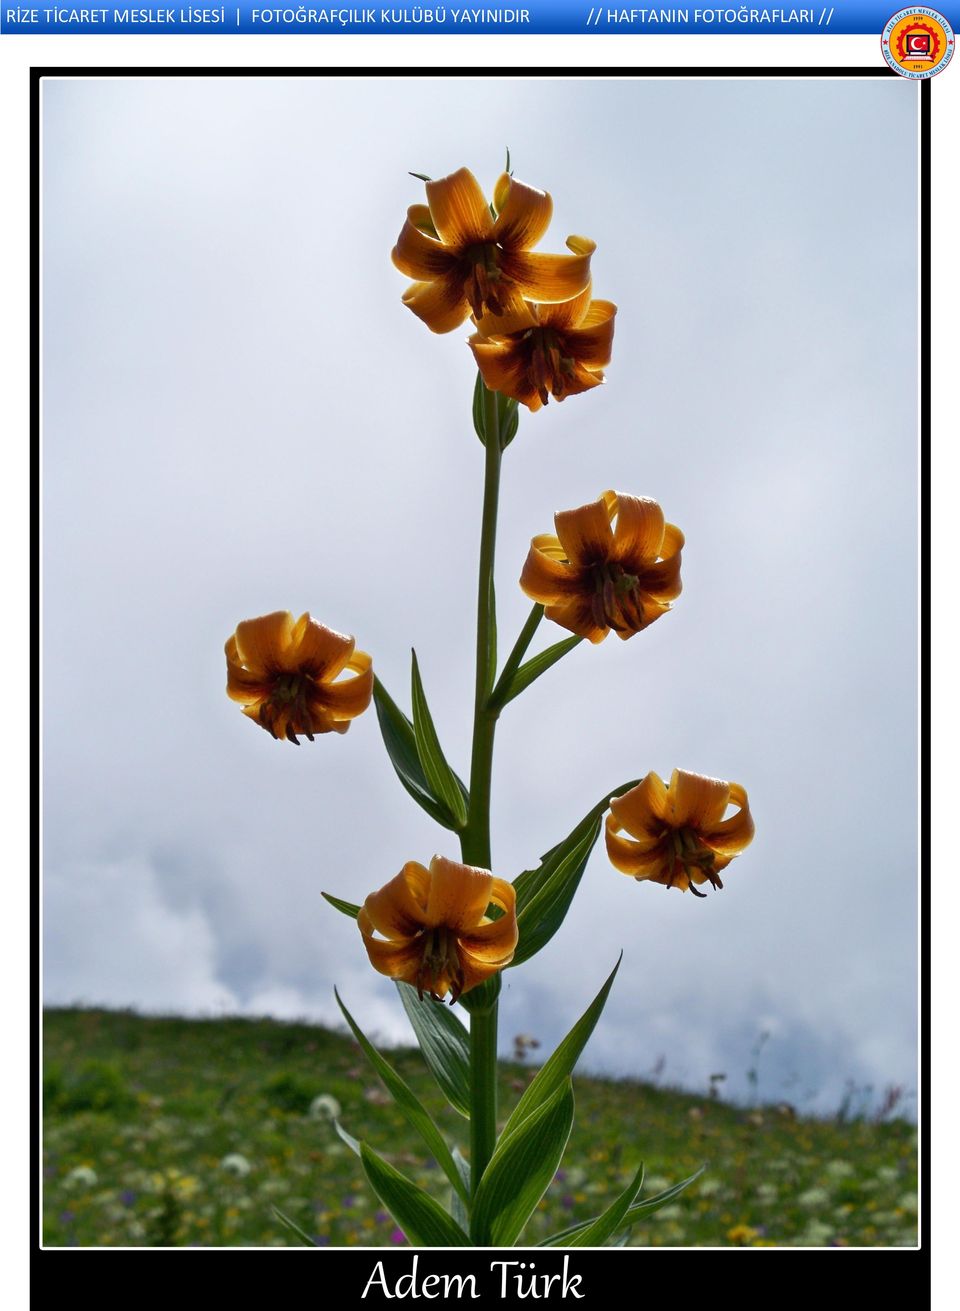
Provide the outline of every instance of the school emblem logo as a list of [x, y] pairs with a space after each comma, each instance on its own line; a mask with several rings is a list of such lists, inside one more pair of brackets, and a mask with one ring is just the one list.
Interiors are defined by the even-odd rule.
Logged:
[[955, 45], [954, 34], [946, 18], [937, 11], [923, 7], [900, 10], [888, 21], [881, 38], [883, 55], [890, 67], [899, 74], [912, 79], [930, 78], [943, 71], [953, 56]]

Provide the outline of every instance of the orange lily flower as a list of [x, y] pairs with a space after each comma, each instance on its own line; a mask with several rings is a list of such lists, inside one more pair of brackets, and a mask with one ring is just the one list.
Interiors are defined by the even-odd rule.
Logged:
[[526, 405], [534, 413], [554, 397], [558, 402], [602, 384], [604, 380], [603, 370], [611, 360], [616, 306], [607, 300], [592, 300], [589, 284], [579, 296], [560, 304], [526, 305], [512, 315], [488, 316], [476, 325], [482, 329], [468, 340], [486, 386]]
[[[346, 733], [350, 721], [366, 710], [373, 692], [372, 658], [355, 648], [354, 639], [331, 630], [304, 613], [296, 622], [290, 613], [280, 611], [242, 622], [225, 644], [228, 674], [227, 695], [244, 706], [243, 712], [278, 739], [285, 738], [299, 746], [298, 732], [312, 741], [316, 733]], [[346, 669], [354, 671], [355, 677], [336, 681]]]
[[[416, 862], [407, 862], [399, 874], [377, 892], [369, 894], [359, 912], [358, 923], [370, 961], [378, 972], [416, 987], [422, 999], [424, 991], [436, 1000], [443, 1000], [449, 990], [452, 1002], [511, 962], [518, 939], [514, 887], [489, 872], [435, 855], [428, 869]], [[486, 914], [491, 903], [504, 913], [491, 920]]]
[[[634, 789], [612, 800], [605, 831], [606, 847], [613, 866], [640, 881], [649, 880], [703, 896], [695, 886], [709, 881], [714, 888], [723, 888], [719, 873], [750, 844], [755, 832], [746, 793], [743, 786], [675, 769], [668, 788], [657, 774], [651, 771]], [[731, 804], [739, 809], [730, 818], [723, 818]]]
[[500, 315], [520, 308], [524, 299], [537, 302], [561, 302], [577, 296], [590, 281], [590, 259], [596, 244], [582, 237], [570, 237], [567, 242], [571, 255], [551, 255], [530, 250], [545, 234], [553, 211], [550, 195], [502, 173], [494, 189], [495, 218], [474, 175], [464, 167], [445, 178], [425, 182], [428, 205], [412, 205], [391, 257], [399, 271], [416, 280], [403, 295], [403, 302], [436, 333], [446, 333], [459, 327], [471, 312], [479, 322], [489, 312]]
[[543, 534], [534, 537], [519, 583], [529, 598], [544, 605], [546, 617], [596, 644], [612, 629], [623, 641], [643, 630], [671, 608], [670, 603], [681, 593], [680, 564], [684, 536], [678, 528], [666, 522], [657, 501], [605, 491], [596, 502], [554, 515], [557, 535]]

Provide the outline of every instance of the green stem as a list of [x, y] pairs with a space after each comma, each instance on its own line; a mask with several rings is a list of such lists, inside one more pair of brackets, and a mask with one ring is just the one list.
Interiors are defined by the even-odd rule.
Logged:
[[490, 696], [490, 702], [495, 705], [498, 703], [510, 681], [519, 668], [524, 656], [544, 614], [544, 605], [535, 603], [512, 651]]
[[[485, 475], [478, 586], [475, 704], [468, 821], [460, 836], [463, 862], [491, 869], [490, 810], [493, 751], [498, 712], [489, 710], [488, 701], [496, 673], [496, 623], [494, 571], [501, 457], [497, 393], [484, 391], [485, 445]], [[474, 1194], [496, 1145], [497, 1097], [497, 1002], [495, 998], [488, 1007], [471, 1010], [470, 1102], [471, 1190]]]

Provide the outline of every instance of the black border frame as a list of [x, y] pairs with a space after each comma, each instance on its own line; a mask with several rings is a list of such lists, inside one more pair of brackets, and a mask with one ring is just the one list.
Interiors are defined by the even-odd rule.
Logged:
[[[930, 805], [930, 520], [931, 404], [929, 387], [931, 310], [931, 82], [919, 80], [920, 309], [919, 314], [919, 563], [920, 637], [919, 669], [920, 859], [917, 882], [920, 895], [919, 1155], [922, 1238], [917, 1249], [675, 1248], [577, 1251], [570, 1271], [583, 1274], [583, 1297], [568, 1304], [598, 1306], [609, 1299], [659, 1298], [650, 1270], [636, 1271], [636, 1259], [658, 1260], [657, 1276], [672, 1279], [682, 1298], [764, 1300], [778, 1296], [773, 1277], [796, 1298], [815, 1298], [822, 1308], [839, 1308], [873, 1299], [881, 1303], [908, 1287], [918, 1309], [931, 1304], [930, 1191], [931, 810]], [[886, 66], [871, 68], [562, 66], [545, 69], [458, 67], [241, 67], [71, 66], [30, 67], [30, 355], [31, 505], [30, 548], [34, 585], [31, 591], [31, 666], [34, 679], [31, 783], [37, 800], [41, 794], [39, 743], [40, 407], [40, 89], [43, 78], [176, 78], [469, 77], [686, 79], [887, 78], [899, 76]], [[100, 1308], [126, 1307], [137, 1292], [134, 1258], [149, 1259], [149, 1298], [176, 1297], [190, 1306], [206, 1298], [195, 1259], [188, 1275], [181, 1261], [186, 1254], [246, 1253], [242, 1266], [204, 1268], [204, 1276], [217, 1279], [217, 1298], [237, 1297], [241, 1306], [255, 1294], [250, 1283], [252, 1258], [307, 1249], [76, 1249], [121, 1262], [119, 1269], [80, 1272], [68, 1264], [75, 1250], [41, 1247], [39, 1170], [31, 1176], [31, 1305], [38, 1299], [41, 1270], [47, 1297], [75, 1296], [79, 1286]], [[332, 1248], [322, 1250], [336, 1265], [334, 1298], [340, 1306], [385, 1304], [378, 1293], [361, 1302], [361, 1293], [378, 1259], [393, 1278], [410, 1270], [411, 1250]], [[40, 1147], [40, 1023], [42, 1000], [39, 958], [41, 876], [38, 825], [31, 833], [31, 991], [32, 1141]], [[489, 1248], [431, 1252], [420, 1273], [478, 1273], [478, 1288], [497, 1253]], [[736, 1284], [730, 1269], [719, 1265], [746, 1251], [765, 1254], [764, 1281], [738, 1266]], [[536, 1261], [539, 1272], [559, 1270], [563, 1255], [550, 1256], [542, 1250], [511, 1249], [511, 1259]], [[290, 1303], [303, 1294], [286, 1279], [272, 1295]], [[309, 1297], [320, 1271], [302, 1269], [303, 1292]], [[177, 1251], [181, 1264], [160, 1266], [160, 1255]], [[482, 1295], [478, 1304], [508, 1305], [497, 1296]], [[403, 1305], [437, 1305], [409, 1296]], [[320, 1285], [319, 1297], [325, 1300], [329, 1286]]]

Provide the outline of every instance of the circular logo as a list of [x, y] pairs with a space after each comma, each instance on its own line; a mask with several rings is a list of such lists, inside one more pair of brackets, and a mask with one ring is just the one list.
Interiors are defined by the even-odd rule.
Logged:
[[930, 78], [943, 71], [953, 56], [955, 44], [954, 34], [946, 18], [936, 10], [923, 7], [900, 10], [888, 22], [882, 34], [882, 51], [887, 63], [899, 74], [912, 79]]

